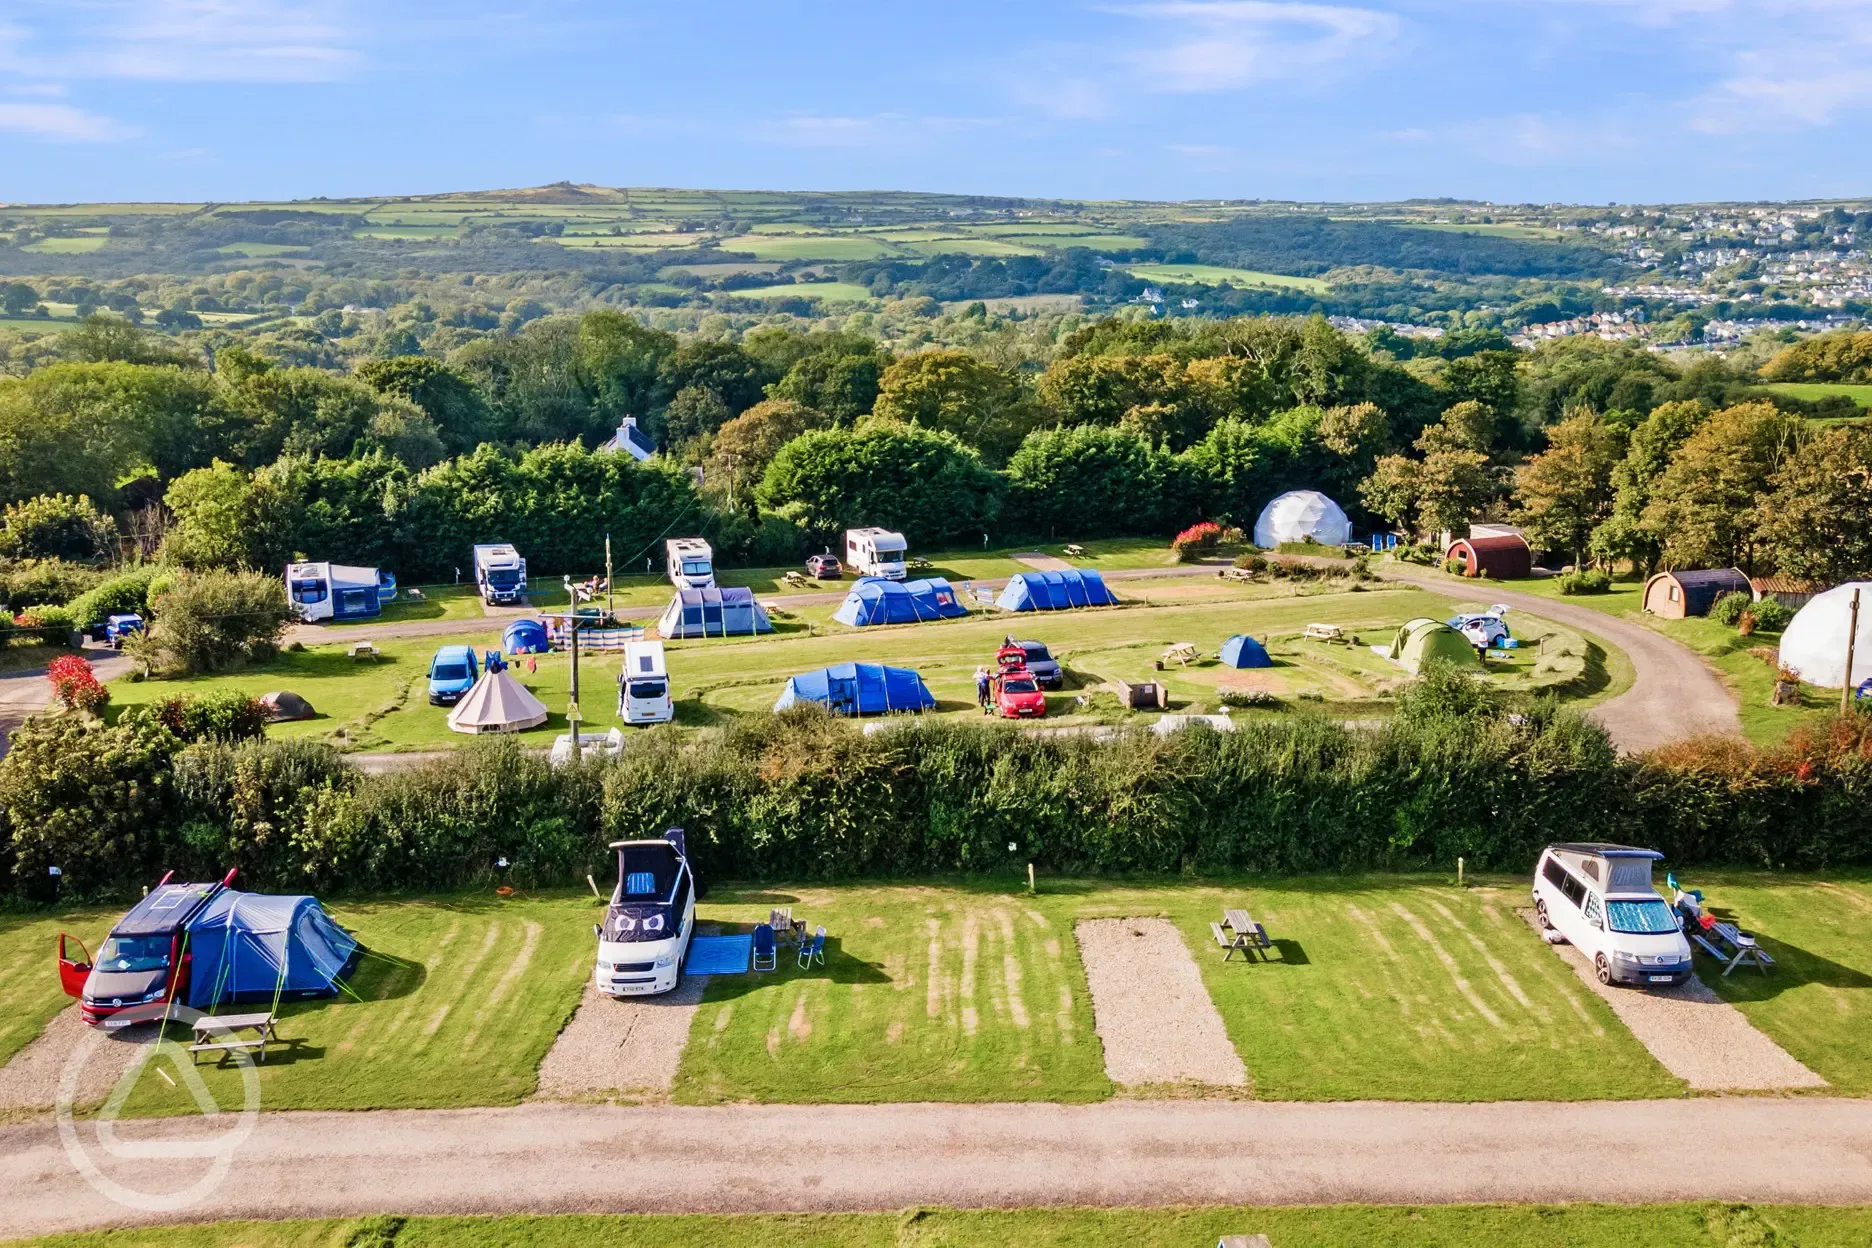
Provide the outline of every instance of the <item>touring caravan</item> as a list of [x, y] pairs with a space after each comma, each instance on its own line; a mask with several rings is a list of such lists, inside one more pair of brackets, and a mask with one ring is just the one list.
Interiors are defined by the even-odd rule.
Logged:
[[671, 827], [661, 839], [611, 842], [618, 859], [618, 879], [603, 924], [593, 927], [598, 940], [594, 985], [601, 992], [614, 997], [663, 993], [675, 988], [693, 931], [695, 881], [687, 861], [683, 830]]
[[289, 603], [302, 620], [309, 623], [333, 620], [342, 621], [377, 617], [383, 604], [395, 596], [395, 577], [378, 569], [338, 565], [327, 562], [297, 562], [288, 565], [284, 573]]
[[845, 563], [861, 576], [871, 576], [900, 581], [905, 579], [907, 544], [903, 534], [875, 527], [847, 530]]
[[711, 546], [702, 538], [679, 538], [666, 541], [666, 570], [669, 581], [678, 589], [707, 589], [715, 586]]
[[662, 641], [629, 642], [626, 647], [624, 668], [618, 676], [618, 716], [627, 723], [644, 725], [668, 722], [673, 719], [673, 703]]

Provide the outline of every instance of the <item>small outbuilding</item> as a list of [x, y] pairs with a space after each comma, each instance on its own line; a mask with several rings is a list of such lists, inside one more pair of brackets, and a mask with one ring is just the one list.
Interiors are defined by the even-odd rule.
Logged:
[[937, 703], [916, 670], [866, 663], [846, 663], [801, 674], [789, 679], [773, 708], [776, 712], [806, 701], [826, 706], [833, 714], [860, 715], [899, 712], [918, 712], [934, 708]]
[[833, 619], [849, 626], [904, 624], [965, 616], [969, 614], [950, 582], [941, 577], [901, 582], [866, 576], [855, 583]]
[[509, 654], [539, 654], [549, 652], [551, 647], [549, 634], [543, 622], [531, 618], [512, 621], [503, 631], [503, 650]]
[[1475, 670], [1482, 666], [1476, 650], [1464, 636], [1444, 623], [1427, 618], [1415, 618], [1400, 626], [1388, 647], [1373, 647], [1374, 651], [1398, 664], [1414, 675], [1420, 674], [1424, 664], [1439, 659], [1459, 668]]
[[[1850, 581], [1816, 595], [1795, 614], [1782, 634], [1778, 658], [1781, 665], [1796, 671], [1803, 682], [1825, 688], [1840, 689], [1845, 678], [1856, 691], [1872, 679], [1872, 581]], [[1854, 636], [1851, 674], [1846, 673], [1848, 637]], [[1856, 632], [1852, 623], [1854, 591], [1859, 597]]]
[[548, 708], [505, 669], [485, 670], [469, 693], [464, 696], [447, 717], [450, 730], [469, 735], [518, 732], [543, 725], [548, 717]]
[[1810, 581], [1787, 577], [1750, 577], [1750, 588], [1755, 602], [1772, 599], [1797, 610], [1827, 588], [1823, 582]]
[[221, 1003], [303, 999], [335, 995], [360, 945], [333, 920], [315, 897], [264, 895], [223, 889], [188, 923], [188, 947], [192, 961], [186, 1003], [191, 1009], [210, 1010]]
[[1220, 651], [1220, 661], [1225, 666], [1238, 669], [1251, 668], [1263, 668], [1272, 666], [1272, 661], [1263, 645], [1248, 635], [1233, 635], [1224, 642]]
[[1753, 594], [1749, 578], [1737, 568], [1670, 571], [1656, 573], [1645, 583], [1641, 605], [1646, 612], [1667, 620], [1706, 615], [1717, 600], [1731, 593]]
[[1096, 570], [1056, 570], [1023, 573], [1012, 576], [994, 604], [999, 608], [1014, 611], [1045, 611], [1116, 605], [1117, 600]]
[[1255, 546], [1265, 549], [1276, 548], [1283, 543], [1312, 541], [1323, 546], [1342, 546], [1351, 539], [1351, 522], [1341, 507], [1326, 495], [1314, 490], [1297, 490], [1281, 494], [1269, 502], [1260, 513], [1252, 530]]
[[768, 613], [755, 598], [752, 590], [744, 587], [680, 590], [674, 595], [658, 623], [658, 631], [664, 639], [674, 639], [735, 636], [751, 636], [774, 631]]
[[262, 694], [258, 700], [265, 713], [268, 722], [285, 722], [314, 718], [315, 711], [309, 702], [298, 694], [287, 691], [275, 691]]
[[1517, 534], [1472, 535], [1453, 541], [1446, 551], [1446, 559], [1460, 559], [1464, 563], [1463, 575], [1469, 577], [1488, 577], [1492, 579], [1525, 579], [1532, 574], [1532, 553], [1525, 539]]

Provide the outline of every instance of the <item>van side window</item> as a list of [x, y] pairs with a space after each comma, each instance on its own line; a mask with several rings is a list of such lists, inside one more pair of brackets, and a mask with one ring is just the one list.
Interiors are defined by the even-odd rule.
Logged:
[[1582, 860], [1581, 866], [1582, 872], [1590, 879], [1596, 882], [1600, 879], [1598, 862], [1591, 859]]
[[1565, 883], [1568, 877], [1566, 872], [1557, 859], [1550, 857], [1546, 861], [1543, 870], [1543, 877], [1557, 889], [1564, 889]]
[[1602, 922], [1602, 914], [1600, 904], [1597, 897], [1593, 895], [1588, 895], [1585, 900], [1584, 915], [1587, 921], [1596, 924]]

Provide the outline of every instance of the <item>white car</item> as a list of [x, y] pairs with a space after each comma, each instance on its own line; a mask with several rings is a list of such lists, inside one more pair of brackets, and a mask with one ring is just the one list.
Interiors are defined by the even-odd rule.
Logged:
[[1486, 612], [1454, 616], [1447, 621], [1448, 625], [1462, 634], [1473, 645], [1483, 648], [1502, 648], [1510, 642], [1511, 634], [1505, 619], [1509, 609], [1505, 604], [1492, 605]]
[[662, 839], [613, 842], [611, 846], [618, 854], [618, 879], [603, 924], [593, 927], [598, 940], [594, 983], [599, 992], [615, 997], [658, 994], [675, 989], [694, 928], [695, 881], [687, 861], [683, 829], [671, 828]]
[[1657, 851], [1602, 843], [1551, 844], [1543, 852], [1536, 867], [1532, 895], [1542, 928], [1555, 930], [1589, 959], [1601, 984], [1673, 985], [1683, 983], [1691, 974], [1691, 950], [1677, 915], [1651, 884], [1651, 864], [1663, 857]]

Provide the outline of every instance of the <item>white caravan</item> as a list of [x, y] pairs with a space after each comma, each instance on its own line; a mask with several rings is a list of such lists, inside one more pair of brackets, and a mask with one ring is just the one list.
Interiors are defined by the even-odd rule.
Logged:
[[618, 716], [628, 724], [643, 725], [670, 722], [674, 717], [673, 702], [662, 642], [653, 640], [626, 643], [624, 667], [618, 677]]
[[876, 527], [846, 530], [846, 565], [861, 575], [901, 581], [906, 578], [906, 541], [903, 534]]
[[666, 541], [666, 570], [669, 581], [679, 590], [714, 588], [716, 584], [712, 562], [712, 550], [708, 542], [700, 538], [679, 538]]
[[662, 993], [674, 989], [692, 936], [695, 884], [686, 856], [683, 830], [671, 827], [661, 839], [611, 842], [618, 857], [618, 879], [603, 924], [593, 927], [598, 940], [594, 985], [600, 992], [616, 997]]
[[1553, 844], [1544, 849], [1535, 871], [1532, 894], [1541, 927], [1554, 929], [1586, 956], [1602, 984], [1674, 985], [1684, 982], [1691, 974], [1691, 950], [1677, 915], [1651, 885], [1651, 864], [1663, 857], [1656, 851], [1602, 843]]

